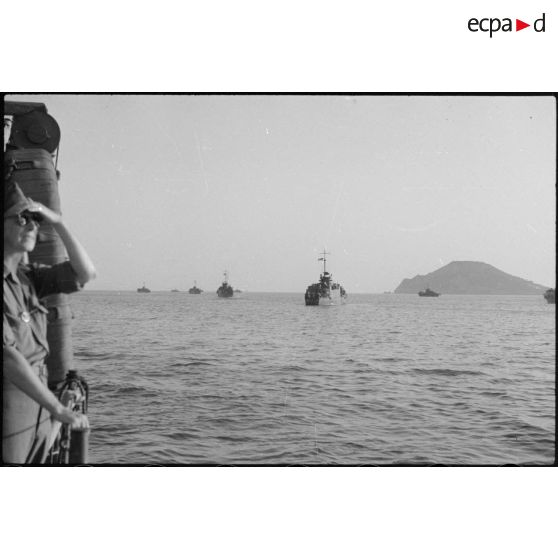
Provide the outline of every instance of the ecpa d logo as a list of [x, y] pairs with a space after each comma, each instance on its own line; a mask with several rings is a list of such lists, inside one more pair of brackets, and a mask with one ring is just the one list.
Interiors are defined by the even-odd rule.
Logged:
[[[488, 32], [491, 39], [493, 34], [499, 32], [507, 32], [520, 31], [531, 26], [532, 25], [519, 19], [515, 19], [515, 30], [513, 26], [512, 18], [483, 18], [479, 19], [475, 18], [471, 18], [468, 22], [468, 29], [472, 32]], [[545, 32], [545, 12], [542, 16], [534, 21], [532, 27], [535, 32]]]

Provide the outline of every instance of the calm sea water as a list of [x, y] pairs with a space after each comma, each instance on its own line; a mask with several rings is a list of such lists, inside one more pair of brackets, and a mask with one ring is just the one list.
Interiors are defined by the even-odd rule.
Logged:
[[434, 300], [411, 295], [350, 295], [348, 304], [338, 307], [305, 307], [303, 294], [245, 293], [231, 299], [219, 299], [215, 294], [102, 292], [86, 291], [72, 296], [75, 364], [90, 384], [91, 464], [432, 464], [551, 464], [554, 460], [555, 434], [555, 306], [536, 296], [443, 296]]

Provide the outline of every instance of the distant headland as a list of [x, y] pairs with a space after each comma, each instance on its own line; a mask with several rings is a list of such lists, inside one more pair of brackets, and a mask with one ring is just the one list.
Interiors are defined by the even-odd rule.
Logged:
[[411, 279], [404, 279], [393, 292], [407, 294], [415, 294], [427, 287], [442, 294], [507, 295], [541, 295], [549, 288], [521, 278], [511, 275], [500, 270], [491, 265], [482, 262], [468, 261], [454, 261], [426, 275], [418, 275]]

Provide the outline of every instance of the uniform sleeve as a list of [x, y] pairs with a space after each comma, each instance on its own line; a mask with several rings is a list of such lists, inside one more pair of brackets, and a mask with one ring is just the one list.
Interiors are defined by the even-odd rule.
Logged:
[[3, 315], [3, 348], [10, 347], [16, 347], [16, 341], [15, 336], [7, 318], [4, 312]]
[[61, 263], [50, 266], [39, 264], [32, 264], [30, 271], [30, 277], [34, 284], [39, 298], [42, 298], [48, 295], [62, 293], [69, 294], [79, 291], [84, 287], [79, 282], [76, 274], [69, 261], [66, 261]]

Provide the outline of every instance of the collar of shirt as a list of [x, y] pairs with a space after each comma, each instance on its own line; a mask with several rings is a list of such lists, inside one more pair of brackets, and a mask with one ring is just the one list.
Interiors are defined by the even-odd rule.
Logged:
[[4, 264], [3, 272], [3, 276], [4, 280], [8, 279], [17, 284], [21, 285], [21, 282], [19, 277], [19, 273], [22, 268], [26, 268], [21, 263], [17, 268], [15, 272], [7, 268], [8, 267]]

